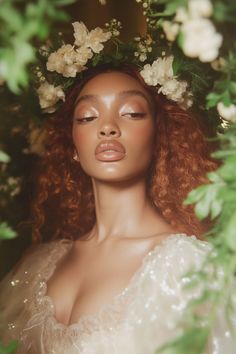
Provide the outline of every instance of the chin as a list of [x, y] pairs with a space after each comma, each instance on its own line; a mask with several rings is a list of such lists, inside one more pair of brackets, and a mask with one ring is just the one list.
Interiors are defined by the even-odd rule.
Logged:
[[104, 168], [101, 173], [91, 174], [89, 174], [92, 179], [97, 180], [101, 182], [112, 183], [127, 182], [132, 184], [138, 180], [145, 178], [147, 172], [146, 168], [145, 170], [135, 171], [126, 171], [124, 174], [124, 171], [119, 171], [117, 170], [118, 169], [111, 166], [108, 168], [106, 168], [106, 172]]
[[[146, 159], [146, 161], [139, 161], [138, 165], [133, 161], [129, 161], [119, 160], [121, 161], [107, 162], [100, 162], [94, 161], [94, 163], [87, 166], [82, 166], [85, 173], [93, 179], [95, 180], [107, 182], [130, 182], [135, 181], [138, 179], [142, 179], [146, 177], [149, 168], [149, 164]], [[134, 161], [138, 162], [138, 158]]]

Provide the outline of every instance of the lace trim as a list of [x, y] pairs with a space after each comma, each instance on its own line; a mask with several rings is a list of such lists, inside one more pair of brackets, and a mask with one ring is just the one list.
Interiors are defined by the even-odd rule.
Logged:
[[162, 242], [154, 247], [143, 259], [141, 265], [131, 278], [126, 287], [122, 292], [114, 296], [110, 302], [101, 306], [98, 312], [94, 314], [82, 315], [78, 321], [74, 324], [66, 325], [58, 322], [55, 316], [55, 307], [53, 301], [47, 294], [47, 282], [54, 272], [58, 262], [72, 246], [73, 241], [65, 240], [55, 241], [51, 253], [48, 257], [49, 261], [41, 271], [43, 274], [43, 280], [39, 282], [35, 292], [33, 302], [34, 306], [32, 319], [28, 323], [28, 328], [41, 323], [48, 322], [44, 324], [47, 330], [53, 330], [54, 337], [56, 335], [55, 330], [58, 336], [64, 336], [79, 337], [83, 335], [88, 335], [98, 330], [110, 330], [113, 326], [117, 326], [125, 313], [128, 309], [128, 305], [135, 301], [135, 291], [138, 291], [139, 282], [138, 281], [149, 265], [163, 247], [174, 240], [182, 239], [184, 237], [191, 238], [196, 240], [196, 236], [188, 236], [184, 233], [180, 233], [178, 234], [171, 234], [165, 238]]

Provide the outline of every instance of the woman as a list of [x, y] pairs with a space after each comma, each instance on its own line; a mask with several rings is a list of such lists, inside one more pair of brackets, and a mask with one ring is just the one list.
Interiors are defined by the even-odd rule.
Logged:
[[[41, 235], [52, 235], [60, 240], [45, 243], [32, 249], [13, 272], [2, 282], [1, 304], [8, 303], [2, 314], [9, 327], [3, 331], [3, 340], [16, 339], [20, 341], [18, 353], [134, 353], [151, 354], [163, 343], [177, 334], [176, 324], [183, 313], [187, 301], [198, 294], [182, 290], [181, 275], [194, 265], [199, 267], [209, 247], [207, 243], [196, 239], [193, 234], [200, 236], [205, 228], [196, 219], [191, 208], [182, 206], [183, 199], [192, 188], [205, 181], [205, 173], [216, 166], [209, 156], [210, 149], [196, 120], [189, 114], [166, 100], [146, 85], [135, 69], [124, 66], [119, 68], [102, 68], [88, 71], [84, 79], [74, 86], [60, 112], [51, 122], [46, 155], [42, 163], [34, 205], [34, 237], [37, 241]], [[226, 353], [225, 348], [231, 349], [231, 338], [224, 338], [224, 330], [221, 335], [214, 336], [207, 350], [211, 353]]]

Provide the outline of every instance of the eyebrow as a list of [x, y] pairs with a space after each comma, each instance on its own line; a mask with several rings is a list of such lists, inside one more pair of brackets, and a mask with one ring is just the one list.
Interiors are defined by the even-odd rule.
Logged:
[[[152, 104], [150, 100], [147, 95], [142, 92], [143, 91], [135, 90], [128, 90], [126, 91], [122, 91], [118, 93], [119, 98], [120, 97], [133, 96], [138, 96], [143, 97], [152, 107]], [[76, 107], [81, 101], [92, 100], [96, 100], [100, 97], [99, 95], [87, 94], [78, 98], [75, 102], [74, 107]]]

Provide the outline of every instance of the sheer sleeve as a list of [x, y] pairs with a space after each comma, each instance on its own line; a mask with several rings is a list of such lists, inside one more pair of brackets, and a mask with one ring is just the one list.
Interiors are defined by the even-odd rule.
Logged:
[[22, 335], [22, 331], [30, 316], [30, 307], [29, 305], [35, 291], [35, 286], [39, 287], [41, 274], [44, 270], [45, 265], [47, 265], [54, 247], [53, 243], [39, 245], [31, 249], [15, 268], [7, 274], [0, 284], [0, 338], [5, 344], [14, 339], [20, 339]]
[[[193, 267], [199, 269], [206, 255], [210, 250], [210, 245], [206, 242], [199, 241], [194, 237], [179, 238], [169, 239], [162, 248], [160, 252], [155, 252], [147, 266], [140, 282], [139, 291], [137, 299], [130, 308], [130, 314], [133, 324], [136, 328], [134, 341], [138, 343], [137, 353], [154, 353], [156, 349], [182, 333], [183, 329], [179, 324], [183, 318], [187, 304], [191, 300], [198, 297], [201, 293], [200, 287], [192, 289], [186, 290], [182, 287], [186, 281], [182, 276]], [[224, 305], [218, 310], [218, 317], [212, 334], [209, 341], [205, 354], [234, 354], [236, 345], [236, 339], [231, 332], [226, 318]], [[234, 315], [234, 324], [236, 319]]]

